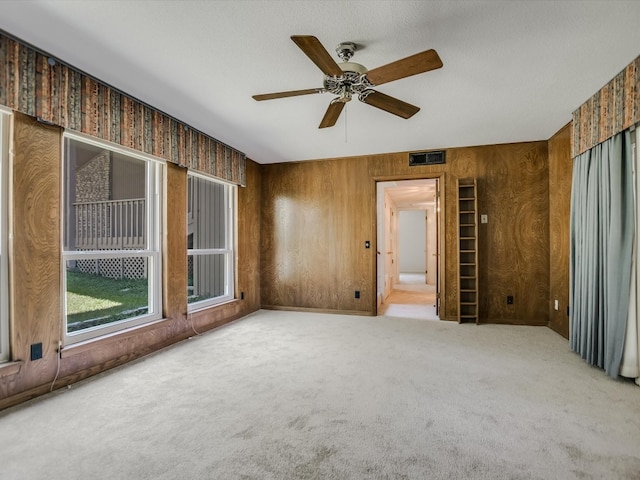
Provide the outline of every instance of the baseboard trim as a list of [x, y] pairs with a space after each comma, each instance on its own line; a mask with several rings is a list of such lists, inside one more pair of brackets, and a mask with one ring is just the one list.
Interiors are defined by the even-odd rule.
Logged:
[[527, 321], [512, 319], [483, 319], [481, 318], [479, 322], [480, 325], [502, 325], [525, 326], [548, 326], [548, 322], [546, 320], [527, 322]]
[[301, 307], [283, 306], [271, 305], [262, 305], [262, 309], [268, 310], [283, 311], [289, 311], [306, 312], [315, 313], [338, 314], [348, 315], [371, 316], [376, 316], [376, 314], [369, 311], [344, 310], [326, 309], [317, 308]]

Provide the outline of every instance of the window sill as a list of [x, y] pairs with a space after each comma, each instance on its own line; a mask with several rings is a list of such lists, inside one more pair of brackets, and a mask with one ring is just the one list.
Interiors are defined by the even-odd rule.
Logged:
[[188, 309], [188, 315], [199, 314], [206, 311], [210, 311], [219, 307], [222, 307], [233, 303], [240, 302], [240, 300], [236, 298], [230, 298], [230, 299], [223, 301], [219, 303], [212, 304], [192, 309]]
[[8, 376], [18, 374], [23, 364], [19, 359], [18, 361], [8, 362], [0, 364], [0, 378]]
[[120, 342], [125, 339], [142, 334], [148, 331], [154, 330], [161, 324], [168, 321], [168, 319], [159, 319], [148, 323], [105, 335], [86, 340], [63, 347], [61, 351], [61, 358], [65, 358], [88, 351], [95, 349], [97, 345], [103, 346], [111, 343]]

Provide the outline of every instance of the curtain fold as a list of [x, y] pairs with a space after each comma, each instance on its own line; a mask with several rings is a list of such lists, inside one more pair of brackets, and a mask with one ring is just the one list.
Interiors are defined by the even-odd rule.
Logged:
[[632, 146], [633, 155], [634, 159], [632, 163], [633, 171], [634, 198], [636, 229], [636, 235], [633, 244], [633, 256], [631, 268], [631, 287], [629, 309], [623, 356], [620, 372], [621, 376], [635, 379], [636, 384], [640, 385], [640, 357], [639, 353], [640, 337], [640, 329], [638, 323], [638, 300], [640, 297], [640, 282], [638, 278], [639, 273], [638, 268], [638, 253], [640, 250], [640, 237], [637, 233], [637, 228], [640, 223], [640, 208], [638, 208], [638, 201], [640, 189], [640, 177], [638, 174], [637, 138], [640, 131], [637, 128], [632, 134], [632, 140], [635, 133], [636, 136], [636, 144]]
[[575, 158], [571, 205], [570, 309], [570, 346], [586, 361], [603, 369], [612, 377], [618, 376], [622, 359], [629, 308], [632, 250], [635, 228], [630, 133], [627, 131], [617, 135]]

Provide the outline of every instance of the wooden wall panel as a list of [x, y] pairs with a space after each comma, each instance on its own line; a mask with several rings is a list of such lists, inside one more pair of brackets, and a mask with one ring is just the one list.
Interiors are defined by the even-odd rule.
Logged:
[[[554, 135], [549, 141], [549, 201], [550, 259], [550, 285], [549, 326], [567, 339], [569, 335], [569, 318], [567, 314], [567, 310], [569, 303], [569, 268], [570, 228], [570, 211], [573, 162], [571, 156], [571, 124], [568, 124]], [[560, 307], [555, 311], [554, 302], [557, 298]]]
[[[526, 144], [513, 144], [497, 147], [481, 147], [484, 160], [478, 163], [479, 213], [488, 215], [488, 223], [479, 225], [480, 310], [481, 318], [492, 322], [525, 323], [532, 325], [546, 325], [548, 320], [549, 230], [548, 225], [549, 191], [548, 176], [548, 159], [546, 142], [541, 142], [533, 148]], [[512, 305], [507, 304], [508, 295], [515, 297]]]
[[236, 297], [239, 298], [243, 292], [245, 297], [241, 302], [246, 303], [245, 308], [251, 311], [261, 308], [260, 274], [261, 242], [260, 229], [261, 207], [261, 166], [247, 158], [246, 167], [246, 187], [238, 187], [238, 194], [237, 260], [238, 264], [236, 284]]
[[165, 227], [163, 231], [163, 289], [163, 318], [181, 319], [185, 322], [187, 309], [187, 241], [185, 216], [175, 214], [187, 211], [187, 169], [171, 164], [165, 165], [163, 214]]
[[[375, 288], [372, 277], [372, 260], [375, 254], [372, 213], [375, 206], [374, 184], [362, 172], [367, 170], [367, 159], [348, 159], [263, 166], [262, 203], [263, 207], [262, 254], [262, 302], [264, 307], [293, 307], [331, 311], [370, 313], [375, 302]], [[373, 243], [371, 249], [364, 249], [367, 240]], [[355, 299], [355, 291], [360, 291], [360, 299]]]
[[[446, 165], [408, 167], [408, 153], [400, 153], [263, 166], [262, 207], [262, 293], [264, 307], [306, 309], [375, 314], [376, 249], [375, 182], [381, 180], [435, 177], [444, 174], [445, 279], [446, 295], [442, 303], [444, 319], [453, 320], [457, 317], [456, 266], [456, 178], [477, 177], [479, 186], [479, 210], [489, 215], [489, 223], [480, 229], [481, 321], [546, 325], [548, 321], [548, 171], [546, 142], [525, 143], [448, 149]], [[506, 306], [506, 295], [515, 295], [514, 305]], [[361, 300], [354, 300], [354, 290], [361, 290]], [[372, 241], [372, 249], [364, 249], [364, 240]]]
[[[61, 293], [60, 186], [61, 131], [58, 127], [43, 126], [33, 119], [17, 113], [13, 117], [13, 147], [12, 174], [13, 196], [10, 214], [10, 263], [10, 334], [12, 359], [23, 362], [18, 376], [7, 378], [7, 384], [0, 383], [0, 398], [8, 394], [8, 388], [31, 388], [53, 379], [57, 366], [56, 361], [58, 342], [60, 337]], [[42, 359], [30, 361], [30, 346], [42, 342]]]
[[[11, 313], [11, 338], [12, 360], [21, 362], [0, 365], [0, 410], [49, 392], [56, 373], [58, 359], [56, 349], [62, 326], [61, 250], [60, 239], [61, 129], [44, 125], [17, 112], [14, 117], [14, 195], [12, 217], [14, 236], [10, 253]], [[186, 262], [186, 169], [170, 164], [166, 165], [164, 186], [163, 285], [163, 306], [164, 320], [83, 344], [72, 346], [62, 351], [59, 376], [53, 388], [62, 387], [156, 351], [164, 347], [246, 315], [260, 308], [260, 200], [261, 174], [259, 165], [248, 161], [247, 187], [240, 188], [238, 196], [237, 293], [245, 291], [245, 300], [237, 299], [225, 304], [187, 315]], [[29, 362], [30, 344], [43, 342], [43, 359]]]

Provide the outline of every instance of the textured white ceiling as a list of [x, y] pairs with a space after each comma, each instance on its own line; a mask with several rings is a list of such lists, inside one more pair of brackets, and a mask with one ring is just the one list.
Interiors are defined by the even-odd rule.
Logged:
[[[45, 1], [1, 0], [0, 5], [0, 28], [42, 49], [68, 63], [242, 151], [259, 164], [366, 154], [548, 139], [571, 119], [571, 113], [640, 53], [640, 1], [514, 1], [296, 1], [254, 0], [234, 1], [188, 0], [51, 0]], [[407, 121], [357, 101], [351, 101], [335, 127], [321, 130], [317, 127], [332, 96], [325, 93], [256, 103], [252, 94], [321, 87], [322, 74], [288, 37], [294, 34], [315, 35], [332, 55], [338, 42], [353, 41], [366, 47], [352, 59], [370, 69], [430, 48], [436, 49], [444, 62], [444, 68], [383, 85], [378, 90], [421, 107], [421, 111]]]

